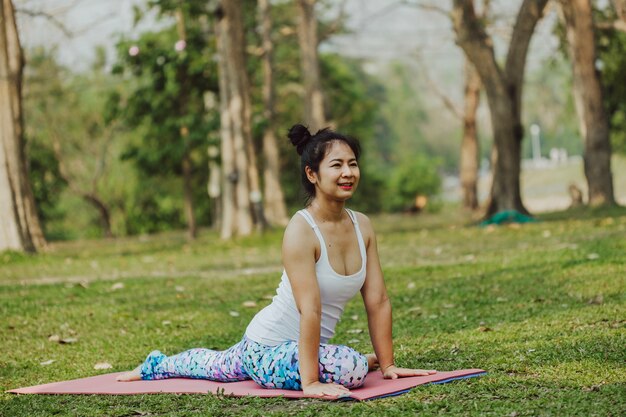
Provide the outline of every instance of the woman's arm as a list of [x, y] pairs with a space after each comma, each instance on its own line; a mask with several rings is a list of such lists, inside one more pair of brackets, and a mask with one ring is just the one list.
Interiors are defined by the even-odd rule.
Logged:
[[292, 219], [285, 232], [282, 249], [283, 263], [290, 282], [296, 305], [300, 314], [300, 333], [298, 345], [299, 366], [303, 392], [308, 396], [335, 398], [347, 394], [350, 390], [338, 384], [326, 384], [319, 382], [319, 352], [321, 321], [321, 308], [320, 293], [315, 270], [315, 257], [317, 238], [311, 228], [305, 220], [297, 216]]
[[359, 214], [359, 222], [367, 247], [366, 279], [361, 291], [368, 319], [368, 326], [373, 347], [381, 370], [385, 378], [393, 379], [404, 376], [415, 376], [432, 374], [437, 371], [431, 370], [411, 369], [399, 368], [395, 366], [394, 360], [392, 336], [392, 310], [385, 284], [378, 254], [376, 237], [370, 221], [366, 216]]

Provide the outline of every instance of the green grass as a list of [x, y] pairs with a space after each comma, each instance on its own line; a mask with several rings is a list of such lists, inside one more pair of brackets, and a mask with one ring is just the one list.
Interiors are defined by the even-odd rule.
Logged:
[[[0, 416], [73, 415], [85, 416], [226, 415], [377, 415], [620, 416], [626, 411], [626, 209], [582, 210], [542, 215], [539, 222], [518, 227], [481, 228], [469, 225], [466, 216], [449, 210], [437, 215], [375, 217], [373, 221], [379, 233], [379, 247], [394, 311], [394, 339], [398, 364], [444, 370], [478, 367], [490, 372], [484, 377], [437, 386], [421, 386], [402, 396], [361, 403], [330, 403], [316, 400], [238, 399], [201, 395], [85, 396], [0, 395]], [[107, 241], [64, 242], [53, 245], [47, 253], [32, 256], [9, 253], [0, 254], [0, 341], [0, 386], [1, 390], [128, 369], [137, 365], [152, 348], [174, 353], [192, 347], [224, 348], [239, 340], [248, 321], [263, 306], [279, 281], [281, 231], [223, 244], [213, 232], [205, 231], [196, 242], [187, 243], [182, 233]], [[350, 302], [333, 342], [347, 343], [363, 351], [370, 351], [365, 316], [360, 300]], [[64, 344], [47, 340], [53, 334], [77, 339], [76, 343]], [[93, 369], [96, 362], [109, 362], [114, 368], [105, 371]], [[246, 300], [256, 300], [258, 308], [242, 307]], [[349, 333], [349, 329], [362, 329], [363, 333]]]

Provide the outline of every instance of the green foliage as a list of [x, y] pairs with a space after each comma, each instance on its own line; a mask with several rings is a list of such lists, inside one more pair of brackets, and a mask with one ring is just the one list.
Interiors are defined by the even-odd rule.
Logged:
[[[184, 226], [180, 180], [182, 176], [182, 161], [186, 155], [190, 158], [192, 167], [193, 203], [200, 224], [209, 224], [211, 219], [208, 198], [205, 191], [208, 178], [206, 146], [216, 142], [219, 125], [219, 115], [216, 109], [205, 109], [205, 98], [217, 95], [217, 70], [214, 60], [207, 58], [215, 55], [214, 39], [204, 26], [208, 17], [205, 3], [193, 2], [151, 1], [149, 6], [165, 17], [170, 17], [177, 7], [182, 7], [185, 22], [186, 42], [184, 46], [180, 43], [175, 25], [156, 32], [143, 33], [137, 40], [123, 40], [118, 45], [118, 60], [112, 71], [126, 80], [127, 88], [110, 96], [108, 112], [110, 118], [120, 118], [136, 132], [136, 138], [126, 146], [123, 158], [134, 162], [141, 174], [141, 183], [131, 201], [125, 205], [128, 218], [127, 231], [131, 233], [156, 231]], [[179, 183], [173, 182], [172, 178], [178, 178]]]
[[120, 206], [131, 191], [126, 185], [132, 181], [133, 173], [126, 164], [119, 160], [120, 149], [128, 138], [126, 133], [115, 122], [104, 117], [105, 100], [108, 94], [121, 86], [103, 71], [105, 58], [101, 49], [95, 63], [88, 72], [77, 74], [57, 63], [55, 50], [35, 49], [26, 51], [28, 62], [25, 72], [24, 106], [27, 149], [35, 198], [46, 235], [50, 239], [60, 239], [80, 237], [98, 237], [102, 235], [98, 211], [84, 199], [86, 195], [97, 196], [108, 208], [113, 218], [112, 226], [114, 233], [124, 232], [124, 221]]
[[441, 161], [431, 159], [423, 155], [418, 156], [406, 159], [393, 170], [388, 186], [388, 193], [385, 199], [388, 209], [392, 211], [399, 211], [408, 209], [414, 206], [415, 200], [418, 195], [428, 196], [429, 197], [439, 193], [441, 186], [441, 179], [437, 169]]
[[[626, 74], [626, 33], [618, 30], [596, 30], [597, 55], [601, 66], [600, 78], [604, 89], [604, 101], [608, 114], [611, 130], [610, 134], [613, 151], [626, 154], [626, 83], [624, 83], [624, 74]], [[597, 10], [595, 18], [601, 21], [618, 19], [612, 9]]]

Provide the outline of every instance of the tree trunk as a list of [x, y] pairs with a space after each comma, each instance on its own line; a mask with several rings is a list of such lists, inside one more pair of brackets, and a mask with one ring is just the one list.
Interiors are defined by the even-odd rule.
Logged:
[[264, 181], [265, 213], [270, 224], [285, 226], [288, 222], [287, 212], [282, 187], [280, 183], [280, 162], [276, 136], [274, 99], [275, 95], [273, 69], [273, 43], [271, 37], [271, 29], [272, 25], [270, 11], [270, 0], [258, 0], [258, 19], [261, 33], [263, 53], [262, 59], [263, 75], [263, 97], [264, 117], [266, 121], [266, 126], [263, 136], [263, 144], [264, 166], [263, 175]]
[[229, 75], [226, 62], [227, 46], [227, 36], [226, 34], [228, 22], [226, 18], [221, 14], [221, 10], [218, 10], [215, 28], [217, 44], [218, 64], [218, 71], [220, 110], [220, 133], [221, 141], [220, 145], [221, 161], [222, 183], [222, 197], [221, 201], [222, 205], [220, 227], [220, 235], [222, 239], [231, 239], [236, 230], [235, 215], [236, 209], [236, 201], [235, 196], [237, 172], [234, 154], [234, 142], [231, 119], [229, 110], [230, 96], [228, 79]]
[[[219, 50], [220, 68], [220, 98], [227, 101], [223, 105], [222, 117], [229, 120], [222, 120], [222, 149], [232, 153], [232, 166], [230, 172], [226, 171], [226, 181], [232, 183], [234, 203], [224, 202], [224, 216], [230, 215], [226, 212], [230, 208], [234, 209], [232, 224], [224, 220], [221, 236], [226, 239], [234, 234], [245, 235], [251, 234], [253, 227], [253, 221], [250, 201], [252, 196], [256, 202], [257, 219], [263, 220], [262, 213], [258, 216], [258, 209], [261, 205], [260, 193], [256, 163], [250, 163], [250, 157], [254, 155], [250, 134], [250, 106], [248, 82], [244, 64], [242, 16], [240, 0], [223, 0], [217, 12], [217, 26]], [[223, 201], [227, 199], [225, 190]], [[251, 189], [250, 185], [254, 185], [256, 189]]]
[[23, 61], [22, 52], [16, 25], [13, 6], [11, 0], [2, 0], [0, 11], [0, 250], [7, 249], [32, 252], [45, 247], [46, 244], [36, 212], [34, 199], [28, 178], [28, 173], [24, 149], [21, 94]]
[[114, 236], [111, 229], [110, 211], [106, 204], [95, 194], [82, 194], [83, 199], [97, 210], [100, 218], [100, 222], [104, 237], [110, 238]]
[[480, 76], [473, 65], [466, 58], [464, 69], [465, 87], [464, 91], [463, 136], [461, 146], [460, 171], [460, 178], [463, 196], [463, 208], [471, 210], [475, 210], [479, 208], [477, 193], [477, 188], [479, 164], [479, 146], [477, 134], [476, 115], [479, 103], [481, 86]]
[[183, 192], [184, 204], [184, 210], [188, 225], [188, 235], [189, 239], [195, 239], [197, 235], [197, 225], [194, 210], [193, 199], [192, 172], [191, 161], [188, 152], [185, 152], [182, 159]]
[[250, 192], [249, 197], [254, 216], [254, 221], [258, 231], [262, 231], [268, 226], [263, 207], [260, 176], [257, 159], [257, 152], [254, 145], [251, 126], [252, 112], [250, 93], [250, 85], [245, 62], [245, 42], [244, 21], [242, 13], [242, 0], [228, 0], [223, 2], [225, 4], [226, 14], [230, 16], [232, 56], [232, 70], [238, 84], [242, 103], [242, 121], [244, 141], [247, 155], [247, 170]]
[[512, 35], [504, 69], [500, 68], [496, 62], [492, 41], [482, 27], [475, 13], [473, 1], [454, 0], [452, 15], [453, 24], [457, 37], [457, 41], [480, 75], [486, 92], [491, 115], [496, 153], [493, 169], [493, 181], [486, 213], [487, 217], [502, 210], [516, 210], [522, 213], [528, 213], [522, 202], [520, 190], [521, 144], [523, 133], [521, 122], [521, 97], [525, 65], [528, 48], [535, 26], [542, 14], [548, 0], [524, 0], [520, 9]]
[[298, 37], [301, 56], [301, 68], [303, 79], [304, 88], [305, 122], [313, 133], [317, 130], [326, 126], [323, 96], [321, 86], [319, 70], [317, 23], [315, 12], [315, 6], [316, 0], [297, 0], [299, 19], [297, 27]]
[[589, 191], [588, 203], [592, 206], [607, 205], [615, 204], [611, 168], [611, 146], [609, 136], [609, 123], [603, 102], [603, 95], [598, 73], [595, 67], [595, 43], [593, 30], [592, 9], [590, 0], [568, 0], [561, 1], [562, 9], [566, 24], [568, 44], [573, 70], [573, 82], [575, 103], [579, 119], [579, 126], [581, 134], [584, 139], [584, 169]]

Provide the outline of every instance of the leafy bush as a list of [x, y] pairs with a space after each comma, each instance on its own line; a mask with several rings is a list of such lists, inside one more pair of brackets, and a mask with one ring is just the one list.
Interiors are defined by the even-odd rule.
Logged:
[[441, 180], [437, 168], [440, 163], [439, 159], [430, 159], [424, 155], [419, 155], [415, 157], [407, 159], [396, 167], [393, 171], [387, 188], [388, 192], [388, 196], [385, 200], [385, 208], [390, 211], [401, 211], [414, 207], [416, 197], [419, 195], [430, 197], [436, 195], [439, 191], [441, 187]]

